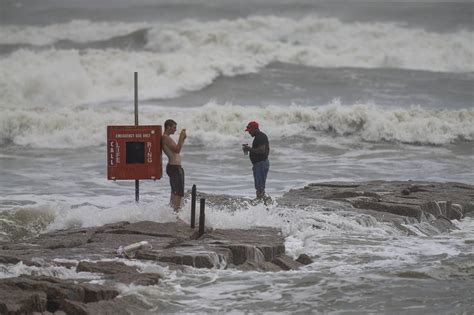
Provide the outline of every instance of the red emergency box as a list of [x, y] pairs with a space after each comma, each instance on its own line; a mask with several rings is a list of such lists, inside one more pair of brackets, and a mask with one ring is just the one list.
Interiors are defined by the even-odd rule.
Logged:
[[107, 126], [107, 176], [109, 180], [151, 179], [155, 180], [162, 178], [162, 170], [161, 137], [162, 133], [160, 125], [143, 125], [141, 126]]

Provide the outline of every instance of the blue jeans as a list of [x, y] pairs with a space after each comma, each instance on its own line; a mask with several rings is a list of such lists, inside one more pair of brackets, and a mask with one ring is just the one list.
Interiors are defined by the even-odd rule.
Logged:
[[254, 183], [256, 191], [261, 193], [265, 192], [265, 185], [268, 172], [270, 167], [270, 163], [268, 159], [267, 160], [261, 161], [254, 164], [253, 165], [252, 169], [254, 178]]

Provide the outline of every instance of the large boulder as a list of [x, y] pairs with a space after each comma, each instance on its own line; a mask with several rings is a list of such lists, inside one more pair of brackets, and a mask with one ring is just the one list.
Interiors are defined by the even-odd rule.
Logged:
[[[449, 220], [459, 220], [469, 213], [474, 211], [474, 186], [461, 183], [445, 183], [414, 181], [370, 181], [357, 183], [337, 182], [325, 182], [311, 184], [300, 189], [294, 189], [285, 194], [278, 200], [279, 204], [287, 206], [301, 206], [305, 207], [321, 203], [325, 200], [350, 204], [354, 210], [367, 210], [380, 212], [408, 218], [414, 218], [419, 222], [429, 222], [441, 232], [453, 230], [457, 228]], [[399, 222], [395, 219], [395, 224], [399, 226]]]
[[52, 312], [63, 310], [63, 306], [66, 300], [84, 303], [96, 302], [115, 298], [118, 294], [117, 290], [101, 285], [96, 285], [85, 283], [76, 283], [72, 281], [48, 277], [38, 277], [22, 276], [16, 278], [0, 279], [0, 305], [0, 310], [2, 314], [24, 314], [36, 312], [43, 312], [47, 311]]

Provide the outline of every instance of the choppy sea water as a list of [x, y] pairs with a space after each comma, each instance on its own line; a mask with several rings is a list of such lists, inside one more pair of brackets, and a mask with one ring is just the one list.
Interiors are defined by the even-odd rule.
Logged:
[[[188, 137], [183, 153], [187, 190], [194, 184], [204, 193], [250, 197], [254, 195], [250, 163], [240, 150], [240, 144], [253, 140], [243, 131], [248, 120], [258, 120], [271, 141], [271, 167], [266, 190], [275, 199], [291, 189], [318, 181], [415, 180], [474, 182], [473, 4], [469, 3], [424, 3], [362, 2], [355, 4], [298, 1], [291, 5], [282, 2], [252, 1], [238, 3], [205, 1], [194, 3], [137, 1], [65, 3], [60, 2], [10, 1], [2, 3], [0, 35], [0, 239], [11, 242], [45, 231], [81, 226], [94, 226], [117, 221], [154, 220], [164, 222], [174, 219], [168, 206], [169, 190], [166, 176], [157, 182], [141, 181], [139, 205], [134, 203], [134, 183], [106, 181], [106, 125], [133, 124], [133, 72], [138, 71], [140, 124], [161, 124], [168, 118], [176, 119], [179, 128], [187, 128]], [[139, 264], [142, 270], [162, 272], [166, 279], [156, 287], [119, 287], [124, 298], [150, 312], [217, 312], [447, 314], [469, 313], [474, 303], [471, 292], [474, 288], [474, 222], [471, 216], [455, 223], [460, 229], [447, 234], [432, 234], [421, 224], [408, 224], [419, 236], [408, 236], [391, 225], [337, 204], [296, 208], [241, 205], [237, 209], [224, 204], [208, 206], [207, 225], [222, 228], [247, 228], [257, 225], [280, 227], [285, 235], [287, 252], [294, 257], [306, 252], [316, 262], [296, 272], [268, 273], [188, 269], [184, 272], [171, 271], [151, 263]], [[27, 267], [20, 265], [1, 265], [1, 278], [26, 274], [46, 274], [69, 278], [97, 278], [65, 269]], [[181, 216], [189, 216], [189, 203]]]

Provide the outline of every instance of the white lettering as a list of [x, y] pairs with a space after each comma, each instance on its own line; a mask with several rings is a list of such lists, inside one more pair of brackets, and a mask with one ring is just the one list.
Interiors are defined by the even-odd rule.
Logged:
[[116, 138], [134, 138], [135, 135], [133, 134], [116, 134], [116, 136], [115, 134]]
[[120, 147], [117, 142], [116, 147], [116, 164], [120, 164]]
[[153, 161], [152, 148], [152, 143], [150, 142], [146, 142], [147, 151], [146, 155], [147, 157], [147, 161], [148, 163], [152, 163]]

